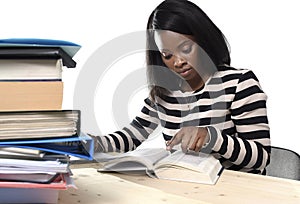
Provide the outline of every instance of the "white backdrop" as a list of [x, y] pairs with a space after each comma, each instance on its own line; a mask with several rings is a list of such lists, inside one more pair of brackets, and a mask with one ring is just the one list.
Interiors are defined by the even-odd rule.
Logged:
[[[300, 120], [296, 117], [300, 114], [298, 103], [298, 93], [300, 68], [298, 63], [300, 42], [300, 30], [299, 25], [300, 14], [297, 0], [263, 0], [242, 1], [234, 0], [192, 0], [205, 11], [223, 32], [231, 45], [232, 66], [252, 69], [259, 79], [264, 90], [268, 96], [268, 113], [271, 130], [272, 145], [289, 148], [300, 153], [300, 147], [298, 143], [300, 136], [298, 129]], [[64, 69], [64, 77], [65, 85], [63, 109], [73, 109], [73, 94], [76, 80], [82, 68], [89, 57], [94, 51], [105, 43], [121, 35], [136, 31], [140, 31], [145, 29], [148, 16], [160, 0], [143, 1], [137, 0], [118, 1], [74, 0], [53, 0], [49, 1], [31, 0], [2, 0], [0, 13], [1, 25], [0, 38], [26, 37], [35, 38], [48, 38], [66, 40], [82, 45], [81, 49], [74, 58], [78, 64], [76, 69]], [[117, 130], [111, 115], [111, 94], [122, 77], [136, 69], [145, 65], [144, 54], [138, 53], [115, 62], [107, 79], [99, 84], [95, 98], [95, 104], [101, 104], [101, 107], [95, 106], [97, 121], [102, 133], [107, 133]], [[139, 90], [133, 94], [128, 107], [128, 113], [131, 118], [140, 110], [143, 98], [147, 95], [146, 90]]]

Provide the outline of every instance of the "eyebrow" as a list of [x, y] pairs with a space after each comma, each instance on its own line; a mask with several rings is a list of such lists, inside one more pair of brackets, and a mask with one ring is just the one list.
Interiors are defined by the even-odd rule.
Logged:
[[187, 43], [188, 43], [192, 41], [191, 39], [187, 39], [185, 40], [181, 43], [177, 46], [179, 47], [182, 47], [183, 46]]

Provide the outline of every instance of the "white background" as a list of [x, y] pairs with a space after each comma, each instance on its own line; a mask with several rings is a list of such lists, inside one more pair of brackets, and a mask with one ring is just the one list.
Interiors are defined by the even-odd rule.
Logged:
[[[272, 145], [288, 148], [300, 153], [300, 146], [298, 142], [300, 137], [298, 129], [300, 122], [298, 118], [300, 114], [298, 95], [300, 67], [299, 63], [300, 31], [299, 24], [300, 14], [297, 0], [263, 0], [240, 1], [236, 0], [192, 0], [203, 9], [223, 32], [231, 45], [232, 66], [252, 69], [259, 79], [264, 90], [268, 96], [268, 113], [271, 130]], [[85, 1], [69, 0], [53, 0], [49, 1], [31, 0], [10, 0], [2, 1], [0, 14], [1, 24], [0, 38], [26, 37], [35, 38], [49, 38], [70, 41], [82, 45], [81, 50], [73, 57], [77, 62], [77, 69], [64, 69], [64, 77], [65, 85], [63, 109], [69, 109], [73, 107], [73, 95], [76, 79], [89, 56], [98, 48], [105, 43], [117, 37], [131, 32], [144, 30], [149, 15], [160, 0], [143, 1], [137, 0], [102, 1], [90, 0]], [[118, 82], [122, 78], [126, 69], [129, 73], [145, 64], [144, 55], [136, 54], [126, 59], [122, 59], [114, 64], [114, 71], [106, 82], [98, 87], [99, 92], [95, 94], [95, 104], [106, 104], [105, 108], [95, 107], [97, 118], [101, 132], [105, 133], [117, 130], [111, 115], [111, 95]], [[133, 117], [141, 108], [142, 100], [146, 95], [146, 90], [133, 94], [129, 109], [129, 117]], [[123, 69], [121, 74], [119, 69]]]

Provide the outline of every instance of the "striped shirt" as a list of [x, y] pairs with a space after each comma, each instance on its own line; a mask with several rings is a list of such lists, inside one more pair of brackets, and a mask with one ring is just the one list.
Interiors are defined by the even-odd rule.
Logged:
[[131, 124], [121, 130], [105, 136], [98, 137], [98, 141], [101, 142], [106, 151], [119, 151], [124, 152], [133, 150], [149, 137], [148, 136], [160, 125], [163, 128], [162, 133], [165, 140], [171, 139], [181, 127], [192, 126], [207, 127], [210, 134], [210, 141], [201, 151], [213, 154], [221, 162], [224, 167], [228, 169], [261, 174], [265, 174], [265, 167], [269, 163], [270, 145], [270, 138], [266, 107], [267, 96], [263, 91], [256, 76], [251, 70], [226, 67], [226, 69], [214, 73], [206, 82], [204, 86], [199, 90], [192, 92], [173, 91], [165, 96], [152, 101], [147, 98], [139, 116], [134, 119]]

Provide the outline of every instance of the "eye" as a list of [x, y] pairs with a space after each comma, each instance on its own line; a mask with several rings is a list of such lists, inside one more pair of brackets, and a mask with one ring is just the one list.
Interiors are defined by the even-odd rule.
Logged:
[[163, 58], [167, 60], [171, 59], [172, 56], [174, 56], [170, 53], [163, 52], [161, 53], [163, 57]]
[[182, 49], [182, 52], [186, 54], [190, 53], [192, 49], [192, 45], [186, 45], [188, 46], [184, 46]]

